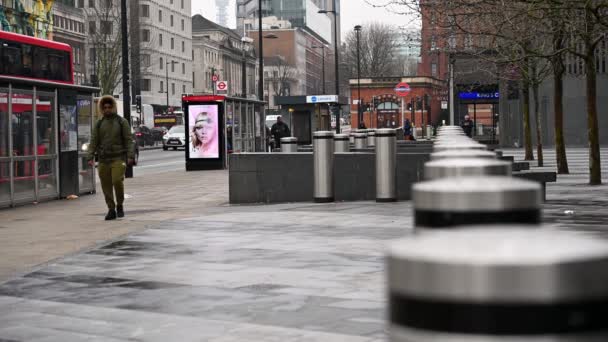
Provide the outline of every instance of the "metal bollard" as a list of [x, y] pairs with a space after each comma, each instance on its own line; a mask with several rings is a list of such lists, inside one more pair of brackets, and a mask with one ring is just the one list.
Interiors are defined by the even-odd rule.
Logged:
[[355, 144], [355, 137], [354, 132], [351, 132], [349, 135], [349, 143], [353, 145]]
[[578, 233], [545, 227], [541, 229], [515, 225], [490, 227], [484, 230], [468, 228], [467, 229], [416, 234], [391, 244], [386, 261], [389, 310], [389, 342], [459, 342], [463, 341], [488, 342], [591, 342], [608, 341], [608, 330], [605, 325], [608, 287], [604, 286], [608, 277], [608, 244], [605, 240]]
[[424, 175], [426, 180], [431, 180], [452, 177], [477, 176], [489, 176], [493, 175], [500, 176], [512, 176], [512, 170], [511, 163], [495, 159], [471, 158], [451, 158], [432, 161], [425, 163]]
[[480, 150], [445, 150], [447, 151], [436, 152], [432, 153], [430, 157], [432, 161], [435, 160], [447, 159], [460, 158], [475, 158], [496, 159], [497, 155], [493, 152]]
[[330, 131], [318, 131], [313, 133], [313, 149], [314, 171], [314, 201], [319, 203], [334, 202], [334, 181], [333, 177], [334, 159], [334, 140], [333, 142], [334, 133]]
[[485, 145], [474, 142], [468, 142], [460, 141], [452, 142], [447, 141], [443, 142], [434, 144], [434, 151], [439, 152], [439, 151], [454, 150], [466, 150], [470, 149], [479, 150], [487, 150], [487, 146]]
[[464, 225], [512, 223], [531, 224], [539, 224], [541, 220], [542, 189], [539, 183], [505, 176], [477, 176], [473, 177], [464, 177], [446, 178], [416, 183], [413, 187], [413, 197], [414, 219], [416, 228], [429, 228], [433, 229]]
[[359, 133], [354, 133], [355, 143], [355, 149], [360, 150], [365, 149], [367, 146], [367, 134], [358, 132]]
[[371, 129], [367, 131], [367, 147], [375, 147], [376, 141], [375, 137], [376, 133], [376, 131], [372, 129]]
[[376, 145], [375, 149], [376, 155], [376, 202], [393, 202], [397, 200], [396, 181], [396, 129], [385, 128], [377, 130], [375, 135], [376, 141]]
[[334, 152], [350, 152], [349, 135], [347, 134], [335, 134], [334, 137], [335, 148]]
[[297, 138], [295, 137], [285, 137], [280, 139], [281, 143], [281, 152], [284, 153], [296, 153], [297, 151]]

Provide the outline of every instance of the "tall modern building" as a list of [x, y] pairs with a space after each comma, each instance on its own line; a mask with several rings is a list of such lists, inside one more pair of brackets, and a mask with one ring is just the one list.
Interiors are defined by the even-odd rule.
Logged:
[[220, 26], [227, 27], [228, 25], [228, 10], [229, 0], [215, 0], [217, 13], [217, 19], [216, 23], [220, 25]]
[[[333, 43], [333, 14], [318, 14], [319, 9], [332, 9], [332, 4], [334, 0], [262, 0], [262, 13], [263, 17], [275, 17], [279, 20], [288, 20], [293, 28], [301, 28], [318, 37], [327, 43]], [[237, 0], [236, 14], [237, 18], [237, 31], [257, 29], [257, 23], [250, 25], [247, 19], [257, 18], [258, 14], [258, 0]], [[338, 19], [339, 21], [339, 0], [336, 0], [337, 5]]]

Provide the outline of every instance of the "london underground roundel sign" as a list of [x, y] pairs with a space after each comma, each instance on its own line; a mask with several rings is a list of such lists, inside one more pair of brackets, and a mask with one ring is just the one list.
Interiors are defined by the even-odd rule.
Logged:
[[402, 82], [395, 86], [395, 92], [396, 92], [398, 96], [405, 96], [412, 91], [410, 87], [409, 84], [405, 83], [406, 82]]

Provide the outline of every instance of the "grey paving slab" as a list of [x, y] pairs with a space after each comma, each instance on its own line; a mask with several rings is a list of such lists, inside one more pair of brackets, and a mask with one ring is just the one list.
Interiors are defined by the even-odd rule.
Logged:
[[[97, 248], [60, 259], [37, 270], [0, 284], [0, 341], [209, 341], [213, 342], [248, 341], [328, 341], [369, 342], [386, 340], [386, 307], [383, 257], [387, 242], [413, 233], [412, 203], [377, 204], [373, 202], [318, 204], [305, 203], [264, 206], [228, 206], [221, 203], [206, 207], [204, 213], [149, 225], [148, 229], [105, 244]], [[572, 174], [558, 177], [558, 182], [547, 184], [548, 200], [543, 209], [545, 221], [560, 229], [576, 230], [608, 239], [608, 186], [591, 187], [587, 185], [585, 149], [569, 150]], [[531, 169], [550, 170], [555, 166], [554, 154], [546, 152], [546, 167]], [[521, 159], [524, 155], [518, 150], [508, 150], [504, 153]], [[603, 169], [608, 172], [607, 157]]]

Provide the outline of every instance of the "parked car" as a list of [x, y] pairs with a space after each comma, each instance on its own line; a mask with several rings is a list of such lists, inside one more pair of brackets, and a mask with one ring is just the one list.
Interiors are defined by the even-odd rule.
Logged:
[[163, 138], [163, 150], [167, 151], [170, 147], [174, 149], [172, 150], [177, 150], [178, 147], [186, 147], [185, 126], [181, 125], [177, 125], [172, 127]]
[[137, 143], [139, 146], [154, 145], [154, 139], [152, 131], [147, 127], [145, 126], [140, 126], [135, 128], [135, 135]]
[[151, 128], [151, 131], [155, 142], [158, 141], [162, 141], [162, 139], [166, 134], [168, 131], [169, 130], [165, 127], [161, 127], [163, 126], [159, 127], [155, 127]]

